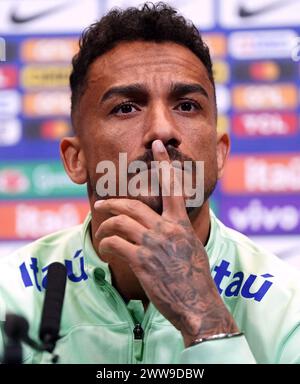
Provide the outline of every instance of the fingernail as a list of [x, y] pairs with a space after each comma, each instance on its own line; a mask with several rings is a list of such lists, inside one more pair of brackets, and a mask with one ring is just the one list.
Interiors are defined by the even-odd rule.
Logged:
[[155, 140], [153, 143], [153, 144], [158, 152], [163, 153], [165, 152], [165, 147], [162, 141], [160, 140]]

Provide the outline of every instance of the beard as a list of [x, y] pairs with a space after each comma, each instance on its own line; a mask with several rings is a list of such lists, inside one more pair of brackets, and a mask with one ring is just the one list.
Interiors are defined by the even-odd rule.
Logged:
[[[144, 195], [132, 196], [128, 192], [126, 196], [122, 195], [112, 195], [100, 196], [97, 191], [97, 182], [95, 177], [92, 177], [90, 172], [88, 172], [87, 188], [88, 190], [89, 199], [94, 202], [98, 200], [104, 200], [112, 198], [125, 198], [138, 200], [150, 207], [150, 208], [161, 216], [163, 212], [163, 201], [161, 187], [159, 187], [159, 194], [155, 196], [148, 194]], [[204, 186], [202, 204], [198, 206], [186, 206], [186, 211], [189, 217], [202, 207], [202, 205], [206, 202], [213, 192], [217, 183], [217, 162], [210, 158], [209, 161], [204, 164]], [[192, 163], [193, 186], [195, 181], [196, 163], [194, 160], [178, 151], [174, 146], [167, 145], [166, 148], [168, 152], [171, 162], [178, 161], [183, 165], [184, 161], [188, 161]], [[150, 181], [150, 176], [151, 162], [154, 161], [153, 155], [151, 150], [147, 150], [144, 155], [136, 159], [137, 160], [147, 164], [149, 179]], [[126, 176], [128, 184], [132, 178], [137, 175], [131, 174]], [[186, 199], [193, 200], [194, 196], [188, 196], [182, 195], [186, 202]], [[209, 163], [209, 167], [208, 169], [207, 163]], [[117, 175], [117, 181], [119, 176]]]

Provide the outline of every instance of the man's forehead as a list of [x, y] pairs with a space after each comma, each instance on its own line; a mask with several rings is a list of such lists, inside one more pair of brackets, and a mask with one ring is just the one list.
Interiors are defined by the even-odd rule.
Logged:
[[140, 73], [152, 74], [169, 72], [173, 74], [190, 77], [195, 80], [200, 79], [209, 81], [207, 72], [204, 66], [198, 57], [191, 51], [187, 48], [172, 42], [157, 43], [153, 42], [135, 41], [137, 42], [122, 42], [112, 49], [94, 61], [89, 70], [88, 82], [93, 82], [117, 79], [122, 77], [126, 72], [126, 76], [136, 76]]

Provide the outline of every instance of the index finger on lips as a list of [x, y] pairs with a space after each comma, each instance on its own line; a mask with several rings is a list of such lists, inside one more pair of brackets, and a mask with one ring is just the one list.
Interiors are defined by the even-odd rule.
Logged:
[[[177, 217], [182, 214], [186, 215], [185, 202], [182, 192], [182, 186], [179, 182], [176, 178], [176, 170], [173, 166], [168, 153], [162, 141], [160, 140], [154, 140], [152, 144], [152, 148], [154, 159], [155, 161], [159, 162], [160, 169], [162, 169], [162, 173], [161, 177], [158, 175], [161, 188], [163, 205], [163, 213], [168, 215]], [[180, 188], [181, 192], [180, 196], [175, 196], [175, 192], [176, 188]], [[168, 167], [164, 167], [164, 161], [169, 163]], [[178, 182], [177, 184], [174, 183]]]

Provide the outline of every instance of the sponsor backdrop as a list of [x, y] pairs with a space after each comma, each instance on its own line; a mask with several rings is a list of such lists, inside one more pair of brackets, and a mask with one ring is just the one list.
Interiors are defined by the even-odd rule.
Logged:
[[[211, 50], [214, 61], [219, 116], [218, 129], [230, 132], [232, 140], [231, 157], [212, 201], [213, 209], [224, 223], [250, 236], [293, 264], [300, 268], [300, 110], [299, 102], [300, 68], [300, 0], [204, 0], [168, 1], [198, 26]], [[71, 183], [66, 176], [59, 159], [58, 143], [61, 137], [71, 133], [69, 116], [70, 96], [68, 85], [71, 58], [77, 51], [78, 37], [81, 31], [114, 6], [140, 5], [141, 1], [59, 0], [1, 0], [0, 5], [0, 240], [0, 255], [7, 254], [13, 249], [31, 240], [56, 230], [80, 223], [88, 211], [85, 188]]]

